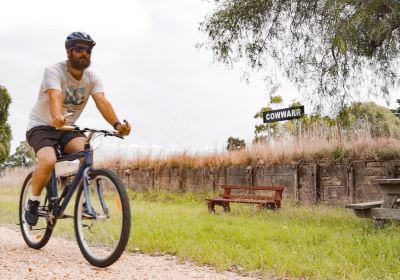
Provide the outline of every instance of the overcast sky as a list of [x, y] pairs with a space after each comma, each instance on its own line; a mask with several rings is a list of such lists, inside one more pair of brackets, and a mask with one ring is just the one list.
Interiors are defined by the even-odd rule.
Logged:
[[[166, 154], [177, 151], [202, 152], [222, 150], [229, 135], [251, 141], [256, 121], [253, 116], [262, 107], [266, 105], [267, 97], [262, 75], [252, 72], [249, 85], [242, 81], [242, 67], [238, 64], [233, 70], [214, 62], [210, 51], [196, 49], [195, 45], [206, 40], [205, 34], [198, 31], [199, 24], [214, 7], [212, 3], [199, 0], [185, 0], [85, 1], [15, 0], [2, 3], [0, 22], [0, 84], [7, 88], [13, 99], [9, 119], [13, 134], [12, 149], [25, 139], [25, 130], [28, 120], [28, 115], [36, 99], [45, 67], [66, 59], [64, 44], [66, 36], [73, 31], [83, 31], [89, 33], [97, 43], [92, 55], [92, 68], [100, 77], [105, 88], [106, 96], [112, 103], [119, 118], [129, 120], [133, 126], [133, 133], [123, 141], [117, 139], [103, 141], [103, 150], [118, 149], [118, 153]], [[90, 100], [77, 124], [84, 127], [110, 128]], [[293, 86], [285, 85], [280, 92], [287, 104], [294, 99], [302, 100]]]

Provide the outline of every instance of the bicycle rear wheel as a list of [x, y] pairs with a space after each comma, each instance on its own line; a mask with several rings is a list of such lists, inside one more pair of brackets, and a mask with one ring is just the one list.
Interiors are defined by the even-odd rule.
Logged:
[[76, 237], [80, 249], [85, 258], [93, 265], [99, 267], [106, 267], [114, 263], [121, 255], [125, 249], [130, 236], [130, 208], [127, 194], [122, 182], [114, 172], [104, 169], [97, 169], [90, 172], [89, 190], [90, 204], [96, 215], [96, 218], [91, 217], [88, 212], [86, 206], [86, 202], [83, 187], [79, 188], [76, 199], [74, 220]]
[[49, 202], [47, 198], [47, 192], [46, 188], [42, 189], [41, 198], [38, 211], [39, 213], [38, 223], [34, 226], [30, 226], [25, 220], [25, 212], [27, 209], [27, 203], [32, 193], [32, 172], [26, 178], [23, 184], [22, 189], [20, 194], [19, 209], [19, 220], [21, 232], [24, 240], [28, 246], [35, 249], [39, 249], [46, 245], [50, 238], [53, 230], [53, 226], [48, 221], [46, 215], [51, 212], [49, 208]]

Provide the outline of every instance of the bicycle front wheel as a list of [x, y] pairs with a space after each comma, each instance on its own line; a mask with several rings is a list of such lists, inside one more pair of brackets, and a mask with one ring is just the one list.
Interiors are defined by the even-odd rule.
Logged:
[[88, 187], [89, 191], [89, 199], [90, 205], [95, 215], [94, 216], [88, 211], [87, 202], [84, 194], [83, 187], [79, 188], [76, 199], [74, 220], [75, 226], [75, 233], [80, 250], [89, 263], [98, 267], [106, 267], [114, 263], [121, 255], [125, 249], [130, 236], [130, 223], [131, 219], [129, 202], [127, 194], [122, 182], [114, 172], [104, 169], [97, 169], [90, 172], [90, 178]]

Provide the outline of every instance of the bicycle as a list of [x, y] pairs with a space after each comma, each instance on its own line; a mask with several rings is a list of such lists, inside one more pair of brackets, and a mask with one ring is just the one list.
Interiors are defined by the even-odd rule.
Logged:
[[[30, 226], [25, 220], [24, 215], [27, 203], [31, 193], [32, 172], [27, 176], [22, 187], [19, 204], [19, 223], [24, 240], [29, 247], [39, 249], [46, 245], [51, 236], [58, 219], [73, 218], [75, 235], [81, 252], [88, 262], [97, 267], [107, 267], [119, 259], [126, 247], [130, 235], [131, 219], [129, 200], [123, 183], [114, 171], [106, 169], [96, 169], [92, 168], [91, 147], [90, 142], [95, 134], [101, 134], [105, 137], [110, 136], [118, 137], [123, 139], [123, 137], [112, 131], [91, 129], [87, 128], [81, 129], [72, 125], [72, 127], [64, 127], [64, 130], [76, 130], [88, 134], [84, 150], [73, 154], [63, 154], [57, 148], [57, 162], [68, 161], [84, 158], [84, 163], [80, 166], [71, 183], [61, 186], [57, 179], [55, 169], [52, 172], [50, 181], [42, 191], [40, 203], [38, 210], [39, 218], [36, 226]], [[64, 213], [72, 196], [77, 191], [73, 216]], [[57, 196], [60, 189], [61, 195]]]

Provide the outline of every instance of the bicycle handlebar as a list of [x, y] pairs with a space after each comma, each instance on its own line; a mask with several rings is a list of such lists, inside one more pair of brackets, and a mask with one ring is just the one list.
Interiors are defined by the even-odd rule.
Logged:
[[73, 125], [65, 125], [62, 127], [58, 128], [59, 130], [70, 131], [78, 131], [83, 133], [88, 132], [89, 132], [88, 140], [87, 141], [89, 142], [94, 134], [99, 133], [104, 134], [104, 136], [112, 136], [120, 138], [120, 139], [124, 139], [125, 138], [116, 131], [102, 130], [101, 130], [89, 128], [84, 128], [82, 129], [77, 126]]

